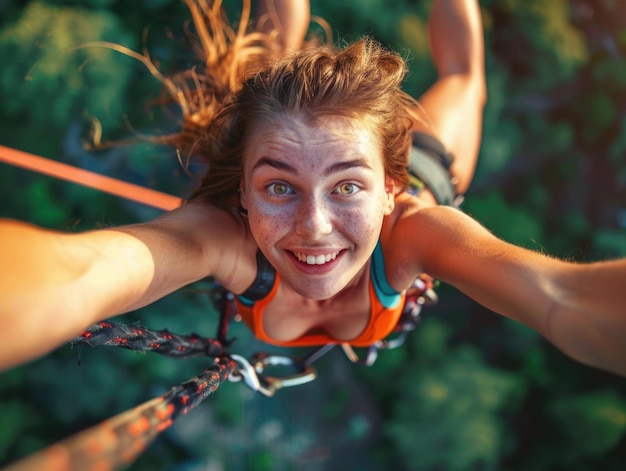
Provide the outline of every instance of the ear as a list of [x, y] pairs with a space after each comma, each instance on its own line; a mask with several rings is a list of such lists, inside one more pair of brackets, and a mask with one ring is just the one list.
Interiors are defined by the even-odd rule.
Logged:
[[385, 178], [385, 187], [386, 199], [384, 207], [384, 215], [390, 215], [395, 208], [395, 204], [396, 186], [395, 181], [391, 177], [387, 176]]

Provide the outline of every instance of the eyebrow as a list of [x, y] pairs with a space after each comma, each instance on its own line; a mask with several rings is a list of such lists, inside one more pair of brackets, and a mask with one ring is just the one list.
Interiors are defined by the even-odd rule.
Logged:
[[[352, 160], [338, 162], [326, 168], [323, 173], [323, 176], [328, 176], [334, 173], [354, 168], [359, 168], [372, 169], [371, 165], [364, 159], [357, 158]], [[251, 170], [252, 173], [258, 169], [267, 166], [296, 175], [298, 174], [297, 169], [291, 165], [281, 160], [275, 159], [268, 157], [262, 157], [254, 165]]]
[[294, 175], [298, 173], [296, 168], [283, 161], [275, 159], [268, 157], [261, 157], [254, 165], [251, 170], [252, 173], [260, 168], [267, 166], [290, 173], [294, 174]]

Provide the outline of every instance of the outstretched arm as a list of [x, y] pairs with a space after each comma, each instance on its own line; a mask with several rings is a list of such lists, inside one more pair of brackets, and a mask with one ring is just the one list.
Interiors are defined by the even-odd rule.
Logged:
[[[99, 320], [144, 306], [187, 284], [212, 274], [221, 275], [223, 269], [234, 270], [227, 265], [237, 258], [209, 250], [199, 240], [213, 240], [218, 247], [220, 238], [230, 237], [230, 243], [238, 238], [233, 234], [242, 233], [235, 220], [223, 212], [196, 204], [188, 204], [153, 221], [144, 224], [75, 234], [68, 234], [45, 230], [25, 223], [9, 220], [0, 221], [0, 344], [0, 369], [37, 357], [54, 349], [88, 326]], [[222, 247], [237, 247], [224, 243]]]
[[626, 376], [626, 291], [624, 284], [626, 277], [626, 259], [589, 263], [570, 263], [512, 245], [498, 239], [474, 220], [459, 211], [446, 207], [433, 207], [417, 212], [411, 224], [419, 224], [420, 240], [427, 241], [420, 245], [424, 247], [420, 254], [422, 270], [455, 286], [480, 303], [496, 312], [525, 324], [536, 330], [565, 353], [583, 363]]

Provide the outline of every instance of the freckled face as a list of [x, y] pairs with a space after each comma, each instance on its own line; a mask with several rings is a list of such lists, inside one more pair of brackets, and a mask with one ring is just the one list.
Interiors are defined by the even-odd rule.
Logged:
[[364, 268], [372, 253], [379, 237], [384, 216], [393, 210], [393, 184], [385, 176], [381, 149], [367, 128], [344, 117], [330, 117], [321, 123], [311, 124], [296, 116], [285, 116], [279, 119], [259, 124], [252, 132], [244, 156], [244, 169], [241, 187], [241, 204], [247, 209], [250, 229], [261, 250], [280, 274], [283, 282], [308, 299], [325, 300], [337, 294], [364, 273]]

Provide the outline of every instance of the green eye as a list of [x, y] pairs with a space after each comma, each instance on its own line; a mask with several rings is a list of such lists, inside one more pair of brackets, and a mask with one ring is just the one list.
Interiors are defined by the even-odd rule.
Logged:
[[354, 194], [357, 190], [357, 186], [352, 183], [342, 183], [338, 188], [338, 192], [343, 195], [349, 195]]
[[279, 183], [275, 183], [273, 184], [272, 184], [268, 187], [270, 192], [275, 195], [284, 195], [288, 193], [289, 192], [289, 188], [285, 184]]

